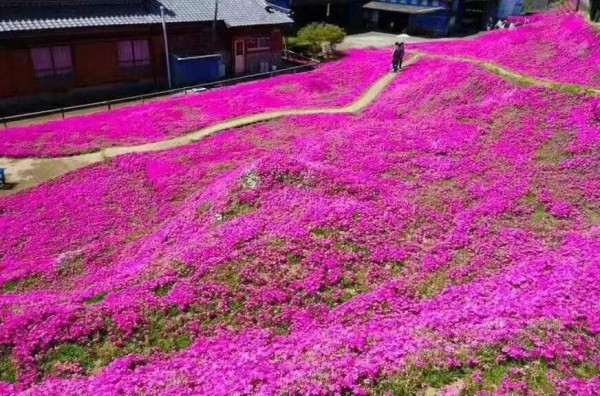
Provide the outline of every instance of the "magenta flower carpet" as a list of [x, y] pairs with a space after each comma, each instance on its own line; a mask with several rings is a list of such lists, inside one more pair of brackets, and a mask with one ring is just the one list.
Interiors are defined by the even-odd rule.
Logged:
[[528, 22], [515, 30], [496, 30], [475, 40], [465, 40], [452, 43], [421, 44], [411, 48], [433, 54], [466, 57], [493, 62], [517, 72], [551, 81], [585, 85], [600, 89], [600, 46], [597, 29], [593, 27], [579, 15], [560, 10], [546, 14], [523, 18]]
[[[194, 144], [161, 152], [127, 155], [71, 173], [30, 190], [0, 199], [0, 394], [49, 395], [595, 395], [600, 392], [600, 97], [513, 83], [470, 63], [425, 57], [399, 74], [379, 99], [360, 115], [323, 115], [290, 117], [214, 135]], [[280, 98], [271, 108], [347, 105], [387, 70], [387, 53], [362, 51], [311, 74], [256, 83], [204, 94], [216, 102], [184, 98], [66, 121], [79, 129], [76, 135], [39, 129], [56, 123], [10, 131], [14, 143], [3, 145], [4, 154], [64, 154], [97, 147], [93, 131], [106, 131], [104, 145], [157, 140], [218, 120], [264, 110], [265, 102], [253, 102], [254, 94]], [[553, 35], [577, 23], [577, 16], [549, 13], [547, 23], [484, 36], [481, 42], [492, 45], [523, 28], [521, 46], [540, 44], [526, 29], [546, 29]], [[124, 123], [112, 134], [112, 119], [149, 111], [163, 125]], [[324, 77], [321, 70], [344, 65], [363, 78]], [[213, 115], [180, 123], [167, 115], [173, 110], [198, 114], [201, 108]], [[479, 56], [451, 42], [426, 46], [462, 56]], [[530, 73], [541, 56], [520, 54], [519, 73]], [[599, 36], [589, 32], [589, 60], [598, 55]], [[573, 82], [568, 75], [545, 69], [543, 77]], [[30, 132], [35, 146], [16, 139]], [[289, 83], [305, 94], [286, 95]], [[236, 104], [217, 109], [206, 103]]]

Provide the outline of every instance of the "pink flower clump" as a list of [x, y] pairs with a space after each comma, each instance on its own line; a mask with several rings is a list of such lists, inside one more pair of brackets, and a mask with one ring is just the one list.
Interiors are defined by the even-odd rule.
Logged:
[[361, 114], [291, 117], [218, 134], [191, 145], [161, 152], [127, 155], [74, 172], [29, 191], [0, 199], [0, 393], [10, 395], [327, 395], [420, 394], [432, 388], [441, 394], [518, 395], [545, 394], [594, 395], [600, 387], [600, 125], [598, 97], [515, 85], [473, 64], [439, 59], [423, 59], [402, 71], [380, 98]]
[[419, 50], [438, 55], [448, 55], [473, 58], [498, 64], [518, 73], [561, 83], [578, 84], [600, 89], [600, 42], [597, 31], [585, 21], [583, 16], [560, 9], [555, 11], [530, 17], [528, 23], [515, 29], [509, 29], [494, 31], [474, 40], [464, 40], [447, 43], [422, 44], [416, 46]]

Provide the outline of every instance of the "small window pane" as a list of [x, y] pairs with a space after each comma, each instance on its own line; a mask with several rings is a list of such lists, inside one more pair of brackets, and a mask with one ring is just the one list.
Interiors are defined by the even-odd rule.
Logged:
[[72, 73], [73, 69], [71, 52], [71, 48], [68, 46], [59, 46], [55, 47], [52, 47], [52, 56], [54, 64], [54, 68], [55, 74], [67, 74]]
[[250, 50], [255, 49], [259, 47], [258, 40], [255, 38], [251, 38], [253, 39], [248, 39], [246, 42], [247, 48]]
[[53, 76], [66, 75], [73, 73], [73, 62], [70, 46], [55, 46], [51, 47], [39, 47], [31, 49], [31, 56], [34, 70], [36, 78], [41, 78]]
[[118, 49], [119, 63], [129, 63], [133, 61], [134, 57], [133, 49], [131, 41], [120, 41], [118, 44]]
[[133, 42], [134, 52], [134, 56], [136, 63], [141, 64], [149, 64], [149, 46], [147, 40], [136, 40]]
[[119, 41], [118, 43], [119, 63], [120, 67], [127, 69], [133, 69], [137, 67], [145, 67], [150, 65], [150, 52], [148, 40], [143, 39], [141, 40], [131, 40]]
[[53, 73], [53, 69], [52, 56], [51, 51], [49, 47], [40, 47], [36, 48], [31, 48], [31, 54], [32, 60], [36, 76], [40, 77], [54, 74]]
[[264, 37], [259, 39], [259, 48], [270, 48], [270, 38], [266, 37]]

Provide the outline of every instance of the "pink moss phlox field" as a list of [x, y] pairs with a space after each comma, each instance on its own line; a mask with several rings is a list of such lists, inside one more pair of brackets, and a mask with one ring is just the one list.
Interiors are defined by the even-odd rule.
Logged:
[[266, 80], [211, 90], [207, 92], [158, 101], [142, 105], [134, 105], [111, 111], [107, 111], [29, 126], [9, 128], [1, 131], [0, 156], [15, 157], [43, 156], [47, 157], [78, 154], [117, 145], [133, 145], [173, 138], [233, 118], [276, 110], [329, 107], [348, 105], [355, 100], [379, 78], [389, 70], [389, 51], [353, 50], [340, 61], [324, 64], [315, 71], [281, 76]]
[[507, 371], [494, 391], [482, 394], [525, 395], [540, 391], [529, 380], [531, 367], [549, 367], [548, 381], [559, 394], [592, 395], [599, 387], [598, 379], [581, 374], [583, 366], [598, 371], [600, 326], [600, 99], [536, 88], [516, 86], [474, 65], [440, 60], [421, 60], [418, 67], [407, 68], [377, 102], [361, 115], [296, 117], [215, 135], [190, 146], [159, 153], [129, 155], [73, 173], [33, 190], [0, 200], [0, 362], [13, 362], [17, 383], [0, 383], [1, 394], [186, 395], [296, 395], [367, 394], [417, 368], [431, 367], [460, 374], [471, 387], [485, 379], [490, 360]]
[[571, 83], [600, 88], [600, 33], [584, 20], [581, 15], [561, 9], [550, 13], [537, 15], [529, 18], [529, 23], [514, 29], [507, 29], [494, 31], [474, 40], [464, 40], [447, 43], [438, 43], [417, 45], [410, 48], [438, 55], [448, 55], [473, 58], [496, 63], [519, 73], [561, 83]]

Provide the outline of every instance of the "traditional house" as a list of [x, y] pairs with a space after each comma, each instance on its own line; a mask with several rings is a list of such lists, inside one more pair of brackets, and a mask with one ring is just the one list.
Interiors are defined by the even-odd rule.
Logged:
[[393, 33], [399, 33], [406, 32], [413, 35], [445, 36], [455, 31], [475, 31], [483, 29], [488, 18], [503, 15], [508, 12], [512, 15], [516, 12], [520, 12], [517, 7], [512, 7], [512, 3], [522, 3], [523, 0], [287, 0], [294, 13], [294, 19], [298, 27], [303, 26], [311, 22], [324, 22], [336, 24], [351, 32], [367, 30], [374, 30]]
[[[368, 11], [367, 20], [371, 28], [395, 33], [406, 32], [410, 34], [440, 36], [445, 36], [451, 33], [464, 33], [478, 31], [484, 29], [489, 18], [499, 16], [506, 8], [504, 4], [510, 2], [518, 2], [523, 0], [391, 0], [372, 0], [364, 5], [364, 9]], [[509, 15], [522, 12], [519, 9], [511, 7]]]
[[277, 67], [281, 63], [284, 27], [292, 22], [288, 16], [269, 7], [263, 0], [0, 0], [0, 111], [25, 103], [39, 103], [45, 100], [54, 104], [75, 103], [82, 98], [119, 96], [124, 94], [166, 86], [167, 72], [161, 12], [163, 6], [169, 50], [173, 53], [199, 56], [207, 54], [217, 54], [222, 62], [222, 67], [228, 75], [252, 73], [266, 68]]
[[407, 28], [409, 33], [425, 34], [430, 33], [440, 36], [444, 36], [448, 34], [448, 29], [451, 10], [450, 5], [443, 0], [390, 0], [388, 1], [371, 1], [364, 5], [364, 9], [368, 11], [367, 19], [371, 26], [380, 30], [392, 32], [404, 32]]

